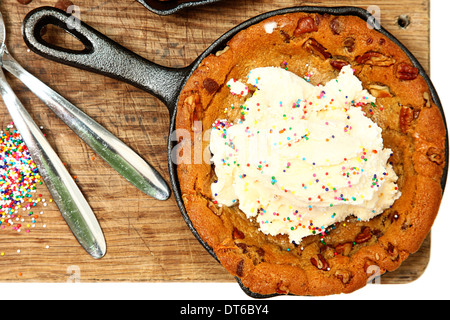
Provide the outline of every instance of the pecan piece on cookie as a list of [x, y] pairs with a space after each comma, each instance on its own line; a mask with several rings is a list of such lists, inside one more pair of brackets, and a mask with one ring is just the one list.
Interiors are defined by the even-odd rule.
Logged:
[[211, 201], [208, 201], [207, 207], [216, 215], [219, 216], [222, 214], [223, 210], [223, 208], [221, 207], [216, 207], [218, 206]]
[[400, 117], [399, 122], [400, 130], [404, 133], [406, 133], [409, 128], [411, 124], [414, 119], [414, 109], [411, 107], [407, 106], [403, 106], [400, 111]]
[[350, 281], [353, 277], [353, 275], [351, 271], [343, 270], [337, 270], [335, 274], [336, 278], [340, 280], [344, 285], [349, 283]]
[[352, 249], [353, 245], [351, 242], [347, 242], [347, 243], [340, 244], [335, 247], [335, 250], [336, 254], [340, 254], [346, 256], [348, 256], [350, 253]]
[[190, 115], [191, 129], [194, 131], [198, 130], [198, 128], [196, 128], [196, 123], [197, 123], [203, 119], [203, 107], [201, 103], [200, 95], [195, 93], [187, 98], [186, 98], [185, 102], [184, 102], [189, 111], [191, 116]]
[[423, 94], [424, 103], [424, 107], [429, 108], [431, 108], [431, 98], [429, 92], [425, 91]]
[[327, 59], [331, 58], [332, 56], [327, 50], [327, 49], [314, 39], [310, 38], [305, 42], [303, 46], [306, 50], [312, 54], [322, 58], [326, 60]]
[[387, 67], [391, 66], [395, 63], [395, 59], [378, 52], [372, 51], [368, 51], [370, 52], [367, 52], [361, 56], [356, 57], [356, 61], [358, 64], [373, 65], [371, 66]]
[[359, 244], [367, 242], [372, 238], [371, 228], [369, 227], [363, 227], [362, 231], [356, 236], [355, 241], [356, 244]]
[[344, 27], [344, 23], [338, 18], [340, 17], [336, 17], [331, 20], [330, 25], [331, 31], [332, 31], [334, 35], [338, 35], [342, 32]]
[[427, 156], [430, 161], [438, 165], [442, 165], [443, 164], [445, 160], [445, 156], [443, 150], [433, 147], [430, 147], [427, 152]]
[[388, 98], [393, 97], [393, 94], [392, 94], [390, 89], [389, 86], [382, 84], [374, 83], [376, 84], [371, 84], [367, 86], [367, 87], [371, 94], [372, 95], [377, 98]]
[[395, 258], [397, 257], [399, 253], [398, 254], [398, 249], [391, 243], [389, 242], [388, 244], [387, 253]]
[[339, 71], [341, 71], [342, 68], [347, 65], [350, 65], [350, 63], [345, 60], [337, 58], [335, 58], [330, 60], [330, 65], [335, 69]]
[[403, 80], [413, 80], [417, 78], [419, 74], [419, 70], [413, 66], [407, 63], [403, 62], [397, 65], [396, 70], [396, 75], [398, 79]]
[[325, 258], [321, 255], [323, 254], [318, 254], [314, 257], [310, 257], [312, 258], [310, 260], [313, 265], [320, 270], [324, 271], [328, 271], [329, 269], [329, 265]]

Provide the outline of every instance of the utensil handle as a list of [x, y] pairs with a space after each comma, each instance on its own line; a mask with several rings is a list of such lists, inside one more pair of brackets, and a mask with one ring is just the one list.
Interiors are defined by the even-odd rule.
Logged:
[[[162, 66], [147, 60], [115, 42], [83, 22], [63, 11], [52, 7], [42, 7], [31, 11], [25, 18], [22, 27], [22, 31], [25, 42], [32, 51], [46, 58], [71, 66], [102, 74], [131, 84], [150, 93], [160, 99], [169, 107], [175, 104], [180, 88], [190, 68], [171, 68]], [[41, 34], [42, 29], [47, 25], [54, 25], [66, 31], [77, 39], [86, 47], [82, 50], [72, 50], [54, 45], [44, 40]]]
[[102, 230], [92, 210], [60, 159], [22, 104], [17, 97], [9, 85], [0, 67], [0, 88], [2, 97], [15, 125], [22, 137], [43, 179], [62, 215], [77, 239], [84, 249], [93, 257], [97, 259], [103, 257], [106, 251], [106, 245]]
[[87, 144], [103, 159], [125, 178], [136, 187], [145, 193], [159, 200], [167, 200], [170, 195], [170, 190], [163, 178], [159, 173], [123, 142], [63, 97], [53, 90], [27, 71], [10, 55], [6, 50], [3, 56], [3, 67], [8, 71], [19, 79], [37, 96], [60, 118]]

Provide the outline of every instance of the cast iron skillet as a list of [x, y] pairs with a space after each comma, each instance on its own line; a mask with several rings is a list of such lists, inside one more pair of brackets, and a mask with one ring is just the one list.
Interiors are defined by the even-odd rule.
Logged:
[[[265, 13], [240, 24], [223, 35], [216, 41], [201, 55], [187, 67], [181, 68], [168, 68], [151, 62], [123, 47], [81, 21], [77, 29], [69, 28], [72, 17], [63, 11], [49, 7], [44, 7], [33, 10], [25, 17], [23, 25], [23, 35], [26, 43], [32, 51], [46, 58], [65, 64], [105, 75], [131, 84], [150, 93], [161, 100], [168, 108], [171, 120], [169, 137], [174, 132], [175, 128], [178, 97], [189, 77], [205, 57], [224, 48], [229, 40], [240, 31], [268, 18], [277, 15], [299, 12], [339, 15], [350, 15], [357, 16], [367, 21], [375, 28], [402, 48], [427, 82], [434, 102], [439, 108], [445, 121], [444, 114], [440, 100], [434, 87], [423, 68], [414, 56], [396, 39], [389, 33], [378, 25], [373, 17], [364, 9], [353, 7], [317, 7], [305, 6], [283, 9]], [[214, 258], [218, 260], [212, 249], [198, 234], [188, 216], [182, 199], [175, 161], [171, 161], [172, 150], [176, 145], [176, 141], [169, 141], [167, 150], [169, 171], [173, 192], [182, 215], [188, 226], [199, 241]], [[80, 51], [75, 51], [57, 47], [45, 41], [41, 35], [41, 29], [50, 23], [64, 29], [84, 43], [85, 49]], [[255, 298], [268, 298], [276, 295], [263, 295], [254, 293], [244, 287], [241, 281], [237, 279], [241, 287], [248, 296]], [[448, 168], [448, 146], [446, 150], [446, 166], [441, 184], [443, 189], [445, 188]], [[446, 136], [448, 145], [448, 130]]]
[[207, 4], [216, 2], [221, 0], [169, 0], [165, 1], [153, 0], [136, 0], [140, 3], [146, 8], [156, 14], [161, 15], [168, 15], [173, 14], [177, 12], [182, 9], [195, 6]]

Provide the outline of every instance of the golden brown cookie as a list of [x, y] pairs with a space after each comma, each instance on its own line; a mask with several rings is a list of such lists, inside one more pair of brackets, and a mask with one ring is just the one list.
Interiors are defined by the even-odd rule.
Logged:
[[[441, 182], [446, 164], [446, 130], [441, 112], [432, 100], [427, 83], [402, 49], [381, 33], [368, 27], [366, 21], [354, 16], [335, 16], [324, 14], [293, 13], [272, 17], [242, 31], [232, 38], [225, 50], [205, 58], [189, 79], [181, 93], [177, 110], [176, 127], [186, 134], [179, 136], [179, 143], [190, 145], [190, 154], [179, 155], [191, 160], [190, 163], [178, 163], [177, 170], [184, 202], [188, 215], [199, 235], [212, 249], [223, 266], [252, 292], [264, 295], [274, 294], [323, 295], [352, 292], [364, 286], [376, 270], [381, 274], [397, 269], [410, 254], [416, 252], [429, 232], [437, 214], [442, 196]], [[324, 84], [338, 75], [341, 68], [347, 64], [351, 65], [364, 88], [377, 98], [377, 104], [365, 106], [367, 116], [381, 127], [385, 146], [394, 152], [390, 160], [398, 177], [398, 187], [402, 195], [393, 206], [368, 222], [359, 221], [351, 217], [328, 228], [325, 234], [307, 236], [300, 244], [292, 244], [286, 236], [267, 236], [236, 207], [219, 206], [212, 200], [211, 185], [216, 178], [213, 166], [207, 161], [198, 162], [194, 150], [200, 144], [203, 150], [207, 150], [209, 141], [203, 137], [217, 119], [235, 120], [240, 117], [240, 109], [224, 111], [230, 105], [242, 105], [245, 97], [231, 95], [226, 85], [230, 79], [243, 79], [254, 67], [286, 67], [292, 72], [302, 77], [310, 74], [309, 81], [313, 84]], [[267, 24], [275, 26], [268, 33]]]

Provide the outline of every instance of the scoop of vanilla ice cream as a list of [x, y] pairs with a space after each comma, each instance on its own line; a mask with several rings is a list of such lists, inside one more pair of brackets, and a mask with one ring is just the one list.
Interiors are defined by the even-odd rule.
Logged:
[[292, 242], [299, 243], [303, 237], [313, 234], [324, 233], [327, 227], [343, 220], [351, 214], [366, 222], [391, 206], [401, 195], [396, 185], [397, 177], [388, 161], [392, 151], [384, 148], [381, 128], [364, 114], [360, 106], [377, 101], [362, 86], [350, 67], [345, 66], [337, 78], [324, 85], [314, 86], [302, 78], [284, 69], [271, 67], [254, 69], [248, 74], [247, 85], [234, 79], [227, 84], [231, 92], [242, 92], [250, 84], [258, 90], [243, 104], [244, 118], [232, 123], [225, 120], [216, 120], [211, 131], [210, 148], [217, 178], [211, 187], [214, 198], [220, 205], [231, 206], [236, 205], [251, 219], [256, 219], [262, 232], [272, 235], [287, 234]]

